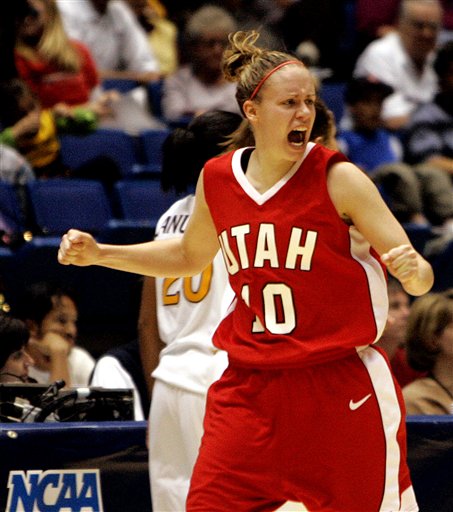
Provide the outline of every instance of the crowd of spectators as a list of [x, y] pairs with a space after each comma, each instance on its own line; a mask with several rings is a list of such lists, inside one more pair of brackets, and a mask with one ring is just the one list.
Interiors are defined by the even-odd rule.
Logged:
[[[18, 184], [34, 179], [78, 176], [61, 163], [59, 136], [63, 133], [88, 133], [96, 129], [103, 118], [113, 115], [113, 106], [122, 93], [105, 87], [105, 83], [125, 80], [133, 83], [138, 92], [133, 97], [151, 116], [155, 115], [149, 101], [149, 85], [161, 84], [161, 111], [159, 120], [167, 127], [184, 126], [201, 113], [215, 109], [238, 113], [234, 84], [225, 81], [222, 72], [222, 54], [231, 31], [255, 28], [261, 32], [260, 44], [295, 53], [319, 74], [319, 91], [322, 98], [324, 84], [340, 82], [346, 85], [342, 99], [346, 114], [340, 119], [328, 118], [331, 132], [329, 145], [336, 146], [373, 178], [400, 221], [436, 228], [449, 241], [453, 232], [453, 137], [453, 9], [450, 2], [438, 0], [389, 0], [378, 2], [363, 0], [257, 0], [249, 2], [237, 0], [181, 2], [158, 0], [24, 0], [6, 3], [0, 29], [0, 50], [5, 57], [1, 64], [0, 117], [0, 179]], [[37, 351], [32, 358], [39, 363], [41, 355]]]
[[[105, 83], [132, 82], [131, 98], [149, 117], [158, 117], [150, 100], [150, 86], [160, 85], [159, 122], [166, 128], [185, 127], [202, 113], [215, 110], [239, 114], [234, 84], [223, 79], [222, 56], [231, 32], [256, 28], [263, 34], [259, 44], [295, 53], [318, 75], [320, 98], [325, 84], [344, 83], [344, 116], [338, 120], [320, 101], [312, 141], [339, 150], [371, 177], [400, 222], [431, 229], [444, 248], [453, 240], [453, 8], [450, 2], [438, 0], [256, 0], [248, 2], [239, 0], [178, 2], [169, 0], [18, 0], [5, 3], [5, 16], [0, 23], [0, 52], [6, 57], [0, 67], [0, 179], [18, 186], [35, 179], [112, 176], [116, 180], [121, 175], [113, 162], [97, 161], [80, 170], [63, 165], [59, 138], [63, 133], [85, 135], [97, 130], [102, 120], [114, 116], [114, 107], [124, 93]], [[147, 419], [151, 396], [150, 376], [143, 372], [139, 343], [134, 338], [101, 354], [77, 343], [77, 303], [70, 293], [41, 282], [25, 291], [14, 314], [0, 313], [0, 382], [37, 382], [46, 384], [63, 379], [67, 386], [99, 386], [134, 389], [136, 421]], [[412, 302], [397, 281], [389, 280], [389, 320], [378, 345], [386, 353], [403, 392], [409, 414], [453, 414], [453, 293], [451, 289], [429, 294]]]

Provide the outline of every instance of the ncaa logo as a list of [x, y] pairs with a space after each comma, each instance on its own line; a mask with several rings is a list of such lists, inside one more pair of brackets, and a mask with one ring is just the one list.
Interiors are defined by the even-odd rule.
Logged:
[[28, 471], [10, 471], [7, 485], [9, 490], [6, 511], [11, 512], [103, 512], [99, 470], [32, 470]]

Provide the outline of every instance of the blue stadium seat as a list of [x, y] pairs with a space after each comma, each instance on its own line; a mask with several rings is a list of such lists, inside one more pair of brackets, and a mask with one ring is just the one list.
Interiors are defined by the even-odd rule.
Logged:
[[[163, 117], [161, 104], [163, 80], [149, 82], [146, 86], [146, 90], [148, 97], [149, 106], [153, 115], [160, 119]], [[127, 93], [141, 85], [140, 83], [134, 80], [126, 79], [106, 79], [102, 81], [102, 89], [106, 91], [114, 89], [121, 93]]]
[[444, 248], [433, 258], [429, 260], [432, 265], [435, 278], [433, 287], [433, 291], [442, 291], [453, 287], [453, 238], [448, 242], [446, 242]]
[[87, 163], [91, 160], [101, 157], [107, 157], [113, 160], [119, 167], [122, 175], [126, 175], [130, 173], [133, 167], [139, 160], [137, 152], [137, 141], [135, 137], [119, 129], [115, 129], [99, 128], [92, 133], [85, 135], [72, 135], [66, 134], [60, 136], [63, 163], [72, 169], [76, 169], [82, 165]]
[[140, 140], [143, 151], [145, 163], [134, 166], [133, 173], [137, 176], [145, 174], [155, 175], [160, 173], [162, 161], [162, 145], [167, 136], [169, 135], [170, 131], [169, 129], [164, 129], [160, 130], [145, 130], [140, 133]]
[[427, 243], [432, 240], [437, 236], [429, 225], [423, 225], [411, 223], [403, 223], [402, 225], [412, 244], [417, 251], [423, 254]]
[[336, 123], [339, 123], [342, 118], [344, 111], [344, 94], [346, 87], [346, 82], [322, 82], [320, 90], [320, 95], [321, 99], [323, 99], [327, 106], [334, 114]]
[[123, 218], [134, 223], [145, 225], [155, 226], [159, 218], [180, 196], [173, 192], [162, 192], [159, 181], [150, 179], [142, 180], [119, 180], [115, 185], [119, 203]]
[[140, 85], [137, 81], [129, 79], [104, 79], [102, 82], [102, 89], [106, 91], [114, 89], [122, 93], [126, 93], [136, 88]]
[[48, 236], [60, 236], [70, 228], [76, 228], [96, 234], [107, 228], [113, 216], [110, 203], [104, 188], [100, 182], [93, 180], [80, 180], [65, 178], [57, 178], [46, 180], [38, 180], [27, 183], [27, 187], [34, 220], [43, 235]]
[[162, 94], [163, 80], [158, 81], [150, 82], [147, 86], [148, 97], [149, 105], [153, 114], [157, 117], [161, 119], [163, 118], [162, 105]]
[[20, 233], [25, 231], [25, 221], [19, 197], [16, 190], [12, 184], [0, 180], [0, 230], [1, 230], [11, 233]]

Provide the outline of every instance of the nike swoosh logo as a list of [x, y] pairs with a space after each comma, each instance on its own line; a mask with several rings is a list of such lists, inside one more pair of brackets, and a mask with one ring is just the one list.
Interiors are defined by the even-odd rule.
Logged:
[[354, 411], [361, 407], [372, 395], [373, 394], [369, 394], [357, 402], [355, 402], [351, 399], [349, 403], [349, 407], [351, 411]]

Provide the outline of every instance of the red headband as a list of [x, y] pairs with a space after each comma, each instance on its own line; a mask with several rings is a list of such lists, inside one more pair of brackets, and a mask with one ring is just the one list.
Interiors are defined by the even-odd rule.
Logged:
[[255, 88], [251, 95], [249, 99], [252, 101], [257, 94], [266, 80], [275, 72], [284, 66], [288, 65], [289, 64], [303, 64], [299, 61], [295, 60], [290, 60], [281, 63], [274, 68], [269, 71], [260, 81]]

